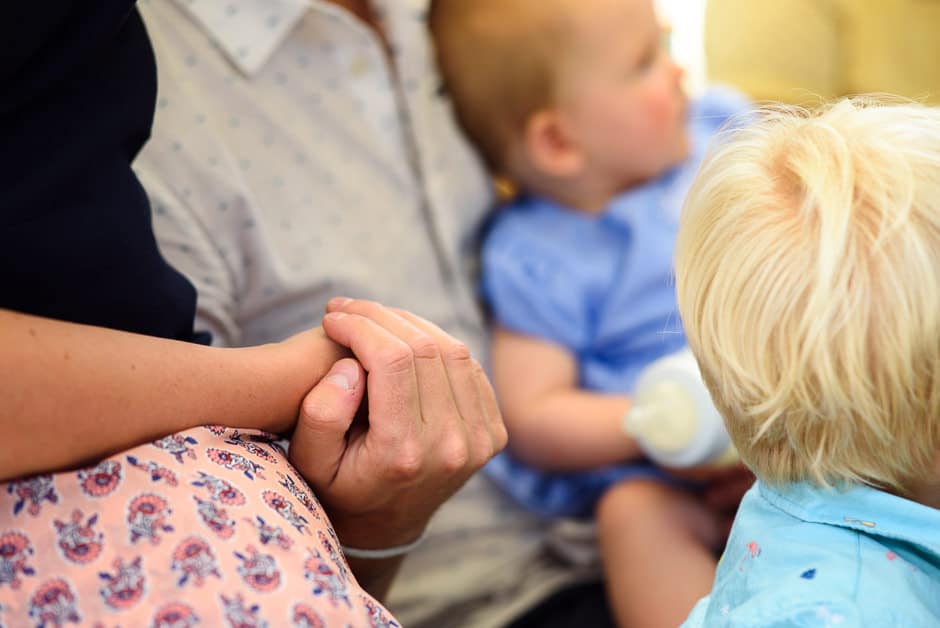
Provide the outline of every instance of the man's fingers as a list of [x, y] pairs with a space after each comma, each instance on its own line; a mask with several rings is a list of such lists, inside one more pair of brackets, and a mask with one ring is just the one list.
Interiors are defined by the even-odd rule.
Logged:
[[481, 365], [473, 358], [467, 346], [431, 322], [404, 310], [392, 308], [394, 312], [437, 339], [440, 346], [443, 360], [446, 367], [461, 415], [471, 423], [471, 428], [474, 432], [485, 434], [486, 450], [482, 452], [486, 459], [504, 448], [508, 439], [507, 433], [493, 388]]
[[473, 436], [473, 453], [469, 462], [475, 466], [481, 465], [505, 447], [508, 437], [493, 389], [481, 365], [472, 356], [467, 346], [434, 324], [409, 312], [392, 308], [394, 312], [425, 331], [437, 340], [459, 412]]
[[316, 471], [306, 474], [306, 479], [314, 486], [328, 485], [334, 478], [346, 449], [346, 435], [361, 401], [364, 389], [364, 374], [362, 368], [355, 360], [347, 358], [336, 362], [324, 378], [307, 394], [302, 403], [300, 415], [290, 443], [290, 457], [297, 467]]
[[369, 418], [370, 422], [369, 439], [375, 441], [377, 451], [382, 451], [389, 457], [401, 456], [402, 448], [424, 429], [422, 423], [417, 370], [413, 351], [408, 344], [369, 318], [343, 312], [333, 312], [323, 317], [323, 329], [331, 340], [350, 349], [368, 373]]
[[[340, 297], [332, 300], [327, 304], [327, 317], [339, 313], [351, 315], [358, 315], [369, 319], [385, 329], [394, 336], [419, 349], [426, 348], [428, 354], [421, 357], [430, 357], [437, 352], [437, 343], [430, 338], [424, 326], [417, 326], [400, 314], [402, 310], [390, 308], [373, 301], [358, 299], [348, 299]], [[433, 343], [434, 347], [424, 347]]]
[[466, 347], [423, 319], [401, 310], [395, 310], [370, 301], [334, 299], [328, 306], [331, 311], [324, 320], [342, 313], [364, 317], [380, 326], [393, 336], [405, 343], [411, 350], [416, 375], [421, 415], [425, 422], [430, 422], [429, 428], [436, 433], [450, 419], [459, 418], [460, 409], [456, 399], [454, 373], [450, 373], [449, 363], [457, 361], [469, 362], [469, 352]]
[[322, 326], [329, 339], [351, 350], [368, 375], [369, 423], [365, 436], [348, 444], [345, 455], [332, 461], [337, 480], [321, 493], [343, 538], [367, 547], [375, 541], [375, 525], [390, 533], [382, 535], [395, 543], [411, 540], [443, 498], [451, 494], [505, 442], [505, 433], [490, 383], [465, 346], [421, 318], [367, 301], [336, 299], [329, 304]]
[[476, 382], [487, 423], [487, 427], [493, 446], [493, 455], [503, 450], [508, 442], [508, 432], [504, 422], [494, 389], [480, 364], [475, 361]]

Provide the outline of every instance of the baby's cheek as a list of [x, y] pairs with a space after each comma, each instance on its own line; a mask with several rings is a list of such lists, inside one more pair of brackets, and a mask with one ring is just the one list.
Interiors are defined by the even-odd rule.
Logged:
[[674, 142], [675, 133], [674, 124], [669, 123], [669, 113], [667, 109], [668, 105], [664, 103], [660, 105], [651, 105], [647, 111], [637, 117], [633, 137], [638, 139], [638, 144], [644, 146], [650, 155], [668, 150], [668, 145]]
[[647, 119], [650, 125], [661, 131], [668, 130], [680, 125], [680, 101], [672, 94], [662, 90], [651, 97], [648, 103]]
[[687, 126], [681, 101], [674, 96], [663, 93], [647, 101], [647, 109], [643, 117], [644, 125], [642, 132], [645, 136], [646, 140], [645, 144], [652, 147], [658, 147], [663, 157], [670, 166], [686, 157], [689, 151], [690, 142], [687, 133]]

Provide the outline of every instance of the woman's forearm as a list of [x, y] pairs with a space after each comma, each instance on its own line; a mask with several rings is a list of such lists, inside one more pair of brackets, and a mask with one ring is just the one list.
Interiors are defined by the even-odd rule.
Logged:
[[277, 432], [292, 427], [302, 398], [344, 352], [317, 330], [306, 332], [281, 343], [241, 349], [222, 349], [46, 319], [0, 310], [0, 480], [77, 466], [143, 442], [199, 425], [215, 423], [235, 427], [252, 427]]

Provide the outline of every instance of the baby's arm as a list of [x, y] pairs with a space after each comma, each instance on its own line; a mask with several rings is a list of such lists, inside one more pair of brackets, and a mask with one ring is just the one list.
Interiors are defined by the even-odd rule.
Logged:
[[498, 328], [494, 331], [492, 353], [494, 382], [510, 437], [509, 446], [515, 456], [532, 466], [549, 470], [578, 470], [598, 467], [642, 456], [635, 441], [627, 437], [622, 430], [623, 417], [630, 405], [630, 397], [589, 392], [578, 388], [578, 369], [575, 356], [558, 345]]

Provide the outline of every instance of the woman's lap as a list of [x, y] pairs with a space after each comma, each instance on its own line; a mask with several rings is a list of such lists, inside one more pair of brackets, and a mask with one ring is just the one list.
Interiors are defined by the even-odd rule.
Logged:
[[0, 484], [0, 625], [60, 625], [92, 623], [150, 626], [231, 625], [248, 626], [319, 625], [397, 626], [387, 611], [360, 588], [348, 568], [335, 535], [318, 502], [271, 437], [257, 431], [204, 426], [120, 453], [89, 468]]

